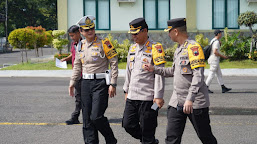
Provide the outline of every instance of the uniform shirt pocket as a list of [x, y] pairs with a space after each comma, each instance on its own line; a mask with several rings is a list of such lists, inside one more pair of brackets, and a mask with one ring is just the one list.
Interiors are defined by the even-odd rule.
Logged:
[[181, 67], [181, 72], [182, 76], [184, 74], [192, 74], [192, 69], [191, 69], [189, 60], [181, 60], [180, 59], [179, 64]]

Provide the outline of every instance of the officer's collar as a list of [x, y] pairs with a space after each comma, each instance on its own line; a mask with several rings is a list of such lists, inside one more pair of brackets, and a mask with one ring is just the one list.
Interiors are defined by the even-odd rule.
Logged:
[[189, 42], [187, 38], [181, 46], [179, 43], [178, 48], [185, 48], [188, 44]]
[[139, 45], [140, 48], [141, 46], [141, 49], [145, 47], [151, 46], [150, 45], [151, 40], [152, 42], [151, 37], [150, 39], [148, 35], [148, 38], [144, 44], [143, 45]]
[[88, 43], [88, 47], [89, 47], [94, 43], [97, 41], [98, 38], [95, 34], [95, 39], [91, 42], [89, 42], [85, 41]]

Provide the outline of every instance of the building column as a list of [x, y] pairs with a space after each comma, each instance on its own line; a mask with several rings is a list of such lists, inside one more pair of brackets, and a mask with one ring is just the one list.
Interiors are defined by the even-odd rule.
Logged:
[[58, 26], [58, 30], [64, 30], [66, 31], [68, 27], [68, 4], [67, 6], [68, 0], [57, 0], [57, 18]]
[[186, 11], [187, 27], [188, 31], [192, 32], [196, 32], [197, 30], [197, 26], [196, 21], [197, 23], [196, 12], [196, 7], [197, 3], [196, 0], [186, 0]]

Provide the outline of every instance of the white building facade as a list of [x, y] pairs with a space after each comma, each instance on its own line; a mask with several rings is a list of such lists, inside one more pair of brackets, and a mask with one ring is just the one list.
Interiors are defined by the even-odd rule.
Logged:
[[[188, 30], [192, 32], [211, 31], [215, 29], [223, 29], [227, 27], [233, 31], [242, 30], [247, 30], [249, 29], [243, 26], [238, 26], [237, 21], [238, 14], [248, 11], [253, 11], [257, 14], [257, 0], [57, 0], [58, 8], [58, 29], [62, 29], [67, 30], [72, 25], [76, 24], [81, 17], [85, 15], [92, 15], [96, 17], [96, 29], [100, 32], [127, 32], [129, 28], [129, 22], [134, 19], [140, 17], [144, 17], [148, 24], [151, 33], [155, 31], [159, 32], [167, 27], [167, 20], [175, 18], [183, 17], [187, 18]], [[257, 25], [255, 25], [253, 29], [257, 29]]]

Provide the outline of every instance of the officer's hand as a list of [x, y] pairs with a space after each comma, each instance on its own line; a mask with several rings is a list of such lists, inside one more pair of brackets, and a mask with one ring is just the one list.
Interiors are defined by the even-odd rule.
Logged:
[[116, 88], [111, 85], [110, 84], [108, 93], [110, 98], [114, 97], [116, 94]]
[[153, 72], [154, 70], [154, 66], [150, 64], [144, 64], [143, 67], [143, 69], [149, 71], [149, 72]]
[[60, 60], [61, 62], [66, 61], [66, 58], [63, 58]]
[[126, 101], [128, 93], [125, 93], [125, 101]]
[[193, 113], [193, 102], [189, 100], [186, 100], [184, 104], [183, 111], [186, 115], [187, 114]]
[[74, 86], [70, 86], [69, 89], [69, 95], [73, 97], [74, 97]]
[[162, 107], [164, 104], [164, 99], [162, 98], [154, 98], [153, 102], [157, 104], [159, 108], [163, 108]]

